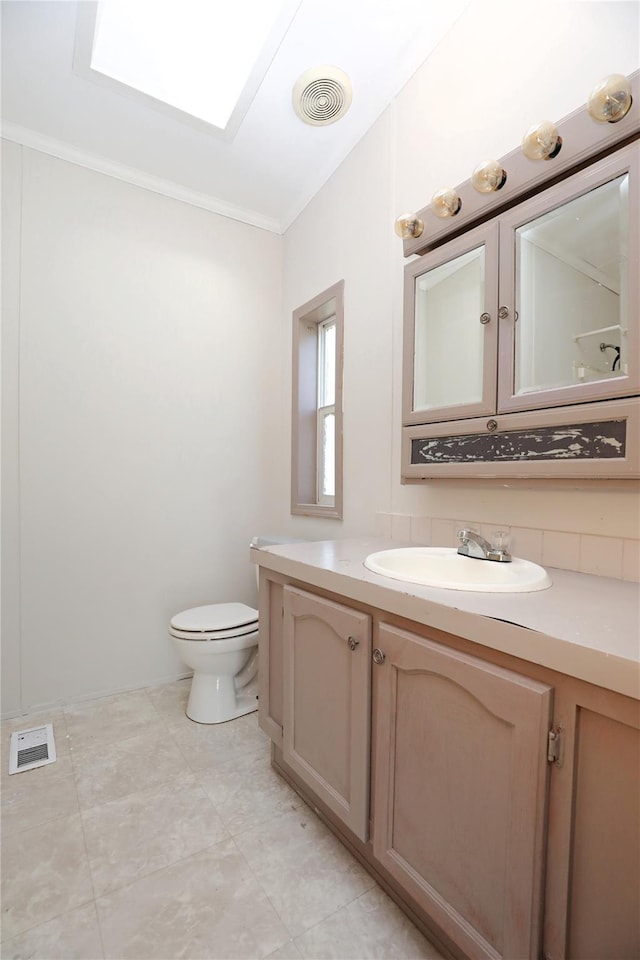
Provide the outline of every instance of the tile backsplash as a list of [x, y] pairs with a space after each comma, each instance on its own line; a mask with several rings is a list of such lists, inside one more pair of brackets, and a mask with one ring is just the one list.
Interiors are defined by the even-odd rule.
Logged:
[[487, 524], [468, 518], [453, 519], [395, 514], [377, 513], [377, 534], [395, 539], [428, 546], [455, 546], [456, 532], [462, 527], [470, 527], [478, 531], [488, 540], [492, 541], [499, 530], [509, 535], [510, 552], [514, 555], [546, 566], [636, 582], [640, 582], [640, 541], [636, 539], [617, 538], [551, 530], [543, 530], [503, 524]]

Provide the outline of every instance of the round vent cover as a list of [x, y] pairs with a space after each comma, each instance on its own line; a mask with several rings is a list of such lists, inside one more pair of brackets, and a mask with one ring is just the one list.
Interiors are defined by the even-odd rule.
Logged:
[[295, 113], [306, 123], [319, 126], [333, 123], [340, 119], [348, 110], [352, 99], [352, 90], [349, 78], [341, 69], [331, 66], [313, 67], [301, 75], [294, 86], [292, 98]]

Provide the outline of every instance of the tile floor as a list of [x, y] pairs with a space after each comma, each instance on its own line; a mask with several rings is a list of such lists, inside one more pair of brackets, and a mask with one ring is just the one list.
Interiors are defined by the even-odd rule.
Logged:
[[[2, 901], [1, 958], [49, 960], [242, 958], [300, 960], [307, 958], [373, 958], [401, 960], [441, 957], [311, 811], [269, 766], [269, 742], [257, 725], [257, 713], [222, 725], [200, 726], [184, 714], [189, 680], [74, 705], [52, 713], [2, 722]], [[8, 745], [11, 731], [53, 721], [58, 759], [55, 763], [8, 777]]]

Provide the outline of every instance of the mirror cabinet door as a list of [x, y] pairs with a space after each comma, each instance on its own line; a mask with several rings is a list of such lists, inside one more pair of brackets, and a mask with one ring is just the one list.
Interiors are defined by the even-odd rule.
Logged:
[[[500, 409], [518, 409], [626, 394], [637, 374], [634, 350], [636, 331], [629, 328], [636, 316], [630, 308], [635, 284], [637, 301], [637, 267], [630, 278], [631, 251], [637, 248], [637, 224], [632, 231], [632, 222], [630, 193], [638, 188], [632, 184], [632, 169], [624, 169], [606, 179], [605, 161], [587, 175], [581, 173], [506, 216], [517, 219], [503, 236], [501, 276], [514, 286], [505, 299], [513, 316], [506, 319], [500, 335], [511, 333], [508, 394], [503, 396], [504, 379], [501, 384]], [[514, 257], [512, 269], [505, 272], [505, 258]]]
[[494, 412], [497, 322], [497, 230], [492, 226], [468, 234], [425, 256], [408, 266], [405, 306], [405, 423], [440, 421]]

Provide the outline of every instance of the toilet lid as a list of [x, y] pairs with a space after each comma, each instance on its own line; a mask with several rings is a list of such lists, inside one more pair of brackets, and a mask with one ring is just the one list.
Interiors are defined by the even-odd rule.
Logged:
[[223, 603], [200, 606], [181, 612], [174, 616], [171, 621], [171, 627], [185, 632], [207, 632], [227, 630], [246, 625], [257, 624], [258, 616], [257, 610], [241, 603]]

